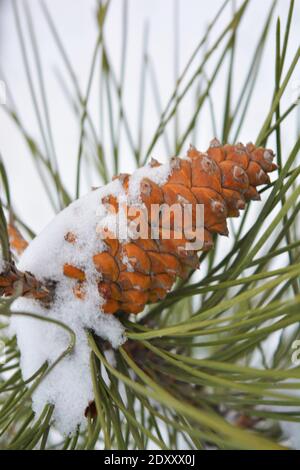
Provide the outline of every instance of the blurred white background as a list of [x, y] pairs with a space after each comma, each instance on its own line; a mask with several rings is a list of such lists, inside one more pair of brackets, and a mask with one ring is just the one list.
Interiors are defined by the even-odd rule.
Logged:
[[[176, 67], [181, 72], [194, 49], [204, 34], [208, 24], [222, 4], [222, 0], [128, 0], [128, 45], [126, 55], [126, 64], [124, 104], [133, 135], [137, 139], [139, 115], [139, 97], [145, 29], [148, 25], [148, 44], [149, 58], [155, 69], [162, 105], [166, 104], [174, 88]], [[41, 0], [30, 0], [29, 5], [38, 39], [57, 155], [63, 180], [73, 197], [75, 185], [76, 163], [80, 130], [78, 122], [67, 101], [57, 78], [57, 71], [63, 76], [72, 94], [73, 89], [56, 46], [41, 11]], [[2, 110], [0, 112], [0, 148], [10, 179], [16, 210], [35, 231], [39, 231], [54, 215], [23, 139], [15, 126]], [[86, 89], [93, 51], [97, 37], [96, 0], [46, 0], [46, 4], [53, 18], [76, 73], [82, 92]], [[40, 141], [40, 136], [26, 77], [14, 19], [11, 0], [0, 0], [0, 80], [5, 80], [8, 92], [11, 94], [28, 131]], [[255, 140], [266, 115], [274, 88], [274, 78], [275, 22], [273, 21], [262, 64], [261, 71], [247, 119], [247, 125], [243, 127], [239, 141]], [[234, 98], [237, 97], [271, 4], [270, 0], [252, 0], [238, 33], [238, 43], [235, 67]], [[105, 25], [105, 40], [115, 72], [119, 78], [122, 55], [122, 19], [125, 0], [112, 0]], [[146, 84], [148, 94], [145, 106], [145, 119], [143, 127], [145, 149], [149, 143], [158, 123], [158, 115], [149, 83]], [[196, 143], [203, 151], [207, 148], [209, 141], [214, 137], [208, 110], [204, 109], [200, 116]], [[101, 123], [99, 109], [98, 78], [94, 82], [89, 108], [98, 132], [107, 136], [109, 125], [107, 120]], [[222, 116], [225, 100], [227, 61], [212, 91], [217, 117]], [[287, 60], [288, 65], [299, 44], [300, 16], [300, 1], [296, 0], [294, 21]], [[131, 171], [135, 166], [127, 144], [124, 138], [121, 155], [121, 170]], [[184, 128], [190, 120], [195, 105], [191, 97], [180, 111], [179, 126]], [[297, 122], [290, 122], [284, 129], [283, 141], [285, 149], [289, 150], [295, 139]], [[233, 5], [229, 4], [208, 42], [213, 42], [231, 16]], [[288, 0], [279, 0], [276, 13], [285, 24], [289, 4]], [[82, 192], [88, 191], [90, 185], [101, 185], [98, 174], [93, 173], [89, 180], [82, 179]], [[158, 144], [152, 155], [162, 161], [168, 157], [164, 146]], [[283, 109], [290, 105], [295, 95], [293, 88], [286, 90]], [[108, 161], [112, 159], [112, 150], [109, 143], [104, 143]], [[32, 60], [32, 54], [28, 40], [28, 32], [25, 27], [27, 48]], [[209, 77], [215, 63], [213, 60], [208, 66], [206, 72]], [[17, 6], [21, 7], [27, 0], [17, 0]], [[178, 17], [178, 30], [174, 30], [174, 20]], [[172, 128], [169, 128], [169, 137], [172, 144]], [[22, 21], [25, 26], [24, 16], [20, 8]], [[241, 1], [235, 1], [236, 8], [240, 5]], [[295, 79], [300, 77], [298, 68]], [[201, 61], [201, 53], [195, 64]], [[220, 120], [217, 128], [223, 126]]]

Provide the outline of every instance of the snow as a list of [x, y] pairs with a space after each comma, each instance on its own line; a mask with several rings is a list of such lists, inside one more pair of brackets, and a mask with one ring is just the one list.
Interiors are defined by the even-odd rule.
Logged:
[[[57, 282], [54, 301], [50, 308], [46, 308], [37, 301], [20, 297], [13, 303], [13, 311], [18, 312], [27, 312], [57, 320], [72, 329], [76, 336], [76, 343], [73, 352], [62, 359], [42, 381], [33, 394], [32, 399], [33, 410], [38, 417], [46, 403], [54, 404], [54, 419], [56, 427], [60, 432], [66, 435], [74, 432], [79, 424], [82, 430], [87, 423], [83, 413], [94, 395], [90, 371], [90, 350], [87, 338], [86, 330], [91, 329], [100, 337], [109, 341], [113, 348], [117, 348], [125, 342], [124, 328], [115, 317], [104, 314], [101, 308], [103, 301], [99, 293], [97, 285], [102, 275], [96, 271], [93, 261], [93, 256], [107, 248], [101, 236], [101, 230], [107, 229], [115, 233], [118, 223], [124, 231], [128, 223], [126, 216], [117, 221], [118, 216], [110, 211], [106, 204], [100, 203], [105, 196], [113, 195], [120, 203], [125, 202], [129, 205], [140, 201], [140, 183], [143, 178], [147, 178], [160, 185], [167, 181], [170, 171], [170, 165], [166, 164], [156, 167], [147, 166], [134, 172], [129, 181], [127, 195], [120, 180], [116, 179], [111, 183], [93, 191], [73, 203], [55, 217], [53, 221], [33, 240], [22, 256], [18, 266], [20, 270], [29, 271], [42, 281], [51, 280]], [[12, 318], [10, 329], [12, 334], [16, 334], [21, 354], [21, 367], [24, 380], [32, 376], [46, 361], [51, 365], [68, 347], [71, 335], [59, 325], [24, 316], [16, 316]], [[84, 288], [84, 298], [78, 298], [73, 294], [77, 281], [63, 275], [63, 266], [67, 263], [84, 270], [86, 277]], [[129, 261], [124, 254], [124, 263], [129, 266]], [[109, 358], [114, 362], [113, 355]], [[122, 236], [121, 241], [127, 238]]]
[[[283, 432], [283, 437], [287, 442], [284, 443], [290, 448], [296, 450], [300, 450], [300, 426], [299, 422], [286, 421], [284, 419], [279, 421], [281, 428]], [[271, 411], [280, 412], [287, 412], [298, 414], [299, 412], [299, 406], [291, 406], [287, 407], [279, 406], [273, 406]], [[300, 396], [300, 383], [297, 379], [298, 388], [289, 390], [288, 389], [280, 390], [280, 392], [290, 396], [295, 400], [299, 400]], [[295, 380], [290, 379], [285, 382], [288, 383], [295, 383]]]
[[[300, 450], [300, 429], [299, 422], [295, 422], [281, 421], [281, 427], [285, 435], [288, 439], [288, 445], [290, 445], [291, 449], [296, 450]], [[300, 409], [296, 409], [293, 411], [298, 412], [299, 410]]]
[[143, 178], [147, 178], [155, 183], [160, 186], [167, 182], [169, 176], [171, 172], [171, 166], [169, 162], [159, 166], [151, 167], [149, 164], [135, 171], [130, 178], [129, 183], [128, 192], [128, 196], [129, 204], [136, 203], [140, 201], [140, 184]]

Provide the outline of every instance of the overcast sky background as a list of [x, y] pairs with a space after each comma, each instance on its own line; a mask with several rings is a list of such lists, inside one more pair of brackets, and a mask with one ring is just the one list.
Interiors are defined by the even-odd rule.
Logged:
[[[125, 81], [125, 107], [136, 138], [138, 121], [140, 76], [145, 22], [149, 23], [149, 54], [155, 66], [162, 101], [165, 105], [174, 87], [174, 10], [177, 6], [179, 13], [179, 27], [177, 55], [178, 67], [182, 70], [195, 47], [203, 35], [208, 24], [222, 4], [222, 0], [129, 0], [127, 63]], [[40, 49], [56, 149], [64, 182], [74, 195], [75, 177], [75, 166], [79, 137], [79, 125], [65, 99], [55, 73], [58, 69], [67, 78], [63, 64], [40, 9], [41, 0], [29, 1]], [[13, 123], [0, 111], [0, 147], [10, 179], [15, 207], [24, 220], [36, 231], [40, 231], [52, 217], [53, 213], [23, 140]], [[95, 15], [96, 4], [95, 0], [45, 0], [69, 55], [82, 90], [86, 88], [92, 54], [97, 34], [97, 27]], [[0, 80], [5, 77], [6, 85], [14, 100], [29, 132], [40, 140], [38, 128], [27, 83], [10, 0], [0, 0]], [[274, 21], [265, 53], [260, 76], [247, 120], [247, 126], [243, 128], [239, 140], [247, 142], [255, 139], [266, 115], [274, 87], [274, 60], [275, 26]], [[270, 0], [251, 0], [247, 13], [239, 31], [235, 73], [234, 89], [237, 95], [271, 3]], [[112, 0], [105, 29], [105, 36], [111, 60], [119, 75], [122, 44], [122, 13], [124, 0]], [[145, 149], [159, 120], [148, 84], [144, 130]], [[208, 110], [204, 110], [199, 123], [199, 134], [195, 143], [204, 151], [213, 136]], [[216, 108], [217, 118], [221, 117], [225, 98], [226, 66], [213, 88], [213, 97]], [[300, 18], [300, 1], [296, 0], [295, 15], [287, 61], [288, 65], [299, 44]], [[99, 122], [99, 104], [96, 79], [90, 103], [90, 110], [99, 131], [101, 125], [106, 135], [108, 131], [108, 122]], [[295, 142], [296, 123], [296, 118], [285, 127], [283, 138], [284, 148], [287, 152]], [[180, 114], [180, 126], [184, 129], [191, 117], [195, 105], [191, 98], [184, 106]], [[121, 159], [123, 171], [133, 170], [134, 165], [126, 142], [124, 140]], [[231, 15], [232, 7], [228, 6], [209, 41], [214, 41]], [[289, 4], [288, 0], [280, 0], [276, 11], [285, 24]], [[283, 110], [290, 104], [296, 95], [291, 85], [285, 94]], [[158, 144], [152, 155], [163, 161], [168, 156], [163, 146]], [[88, 181], [83, 180], [83, 193], [91, 183], [96, 186], [101, 183], [97, 174], [93, 174]], [[298, 67], [292, 83], [296, 86], [300, 75]], [[27, 0], [17, 0], [19, 7]], [[108, 145], [106, 154], [111, 155], [111, 150]], [[208, 75], [212, 69], [213, 63], [207, 69]]]

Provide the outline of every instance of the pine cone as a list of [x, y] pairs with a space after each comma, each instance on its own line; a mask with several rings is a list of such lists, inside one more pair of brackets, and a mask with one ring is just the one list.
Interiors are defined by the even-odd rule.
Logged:
[[[256, 187], [270, 182], [268, 174], [278, 168], [273, 162], [274, 155], [272, 151], [251, 144], [221, 145], [215, 138], [206, 153], [199, 152], [194, 147], [190, 147], [186, 158], [173, 157], [170, 162], [171, 171], [167, 181], [161, 186], [144, 177], [140, 183], [140, 198], [148, 213], [150, 226], [152, 221], [151, 204], [191, 204], [192, 210], [193, 230], [194, 226], [194, 210], [197, 204], [204, 204], [204, 236], [202, 250], [210, 250], [213, 246], [212, 234], [228, 235], [226, 217], [238, 217], [240, 209], [244, 209], [247, 201], [260, 199]], [[99, 293], [104, 300], [103, 311], [112, 314], [118, 311], [137, 314], [143, 310], [146, 304], [162, 300], [171, 289], [177, 277], [185, 277], [190, 270], [198, 267], [199, 261], [196, 250], [186, 250], [186, 243], [190, 241], [184, 236], [176, 237], [174, 219], [170, 221], [171, 239], [164, 239], [164, 220], [159, 219], [159, 239], [152, 239], [150, 230], [148, 239], [140, 238], [123, 242], [110, 235], [105, 240], [107, 250], [94, 254], [93, 261], [102, 278], [98, 285]], [[78, 298], [84, 298], [85, 271], [66, 264], [64, 268], [64, 275], [79, 280], [74, 293]], [[118, 213], [119, 203], [114, 195], [104, 197], [101, 203], [111, 205]], [[125, 174], [117, 176], [127, 192], [130, 175]], [[76, 234], [67, 233], [65, 239], [71, 243], [76, 243]], [[155, 159], [149, 164], [153, 167], [161, 165]]]

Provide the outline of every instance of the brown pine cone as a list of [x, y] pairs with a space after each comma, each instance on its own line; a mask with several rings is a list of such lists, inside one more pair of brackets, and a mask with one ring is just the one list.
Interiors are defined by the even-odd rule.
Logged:
[[[272, 151], [251, 144], [221, 145], [215, 138], [206, 153], [201, 153], [191, 146], [185, 158], [173, 157], [170, 162], [171, 172], [166, 182], [160, 186], [146, 177], [140, 181], [140, 198], [146, 209], [150, 226], [153, 222], [154, 217], [151, 211], [153, 204], [165, 204], [170, 207], [174, 204], [186, 205], [190, 203], [192, 224], [187, 230], [195, 231], [196, 204], [204, 204], [204, 228], [200, 250], [209, 250], [213, 247], [212, 234], [228, 235], [226, 217], [238, 217], [240, 209], [244, 209], [247, 201], [261, 199], [256, 187], [270, 182], [268, 174], [278, 168], [273, 162], [274, 155]], [[107, 250], [94, 254], [93, 262], [102, 279], [98, 285], [99, 293], [104, 300], [103, 311], [112, 314], [118, 311], [137, 314], [143, 310], [146, 304], [162, 300], [173, 285], [177, 277], [185, 277], [191, 268], [196, 269], [199, 264], [197, 253], [198, 249], [185, 249], [189, 240], [186, 233], [178, 235], [174, 216], [171, 212], [171, 221], [166, 221], [162, 215], [156, 228], [159, 234], [158, 239], [151, 238], [152, 233], [149, 227], [148, 238], [140, 238], [121, 242], [111, 234], [104, 240]], [[64, 268], [64, 275], [79, 280], [74, 293], [77, 297], [84, 298], [85, 271], [66, 264]], [[104, 197], [101, 204], [109, 204], [113, 211], [119, 212], [119, 203], [114, 195]], [[129, 175], [123, 174], [118, 177], [126, 191], [128, 191]], [[64, 238], [71, 243], [76, 243], [76, 235], [68, 233]], [[170, 222], [171, 235], [169, 239], [163, 237]], [[156, 160], [152, 160], [151, 167], [161, 166]]]

